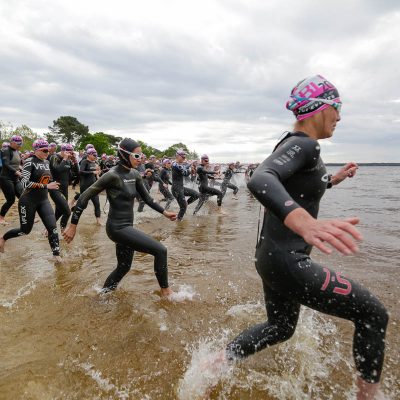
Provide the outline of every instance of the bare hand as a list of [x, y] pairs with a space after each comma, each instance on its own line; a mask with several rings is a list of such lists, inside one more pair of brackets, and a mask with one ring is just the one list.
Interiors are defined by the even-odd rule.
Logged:
[[69, 243], [74, 239], [76, 232], [76, 225], [70, 224], [63, 232], [62, 234], [66, 242]]
[[361, 234], [354, 226], [359, 223], [359, 219], [354, 217], [341, 220], [337, 219], [333, 220], [315, 220], [305, 209], [299, 208], [289, 213], [285, 219], [285, 225], [298, 234], [309, 244], [314, 246], [326, 254], [330, 254], [333, 250], [326, 245], [328, 244], [341, 253], [345, 255], [349, 255], [358, 252], [358, 247], [355, 241], [363, 240]]
[[163, 215], [172, 221], [175, 221], [177, 218], [177, 213], [173, 212], [165, 211], [164, 210]]
[[21, 177], [22, 174], [21, 171], [16, 171], [15, 174], [17, 177]]
[[347, 178], [347, 177], [351, 178], [355, 176], [358, 166], [355, 162], [351, 162], [349, 163], [348, 163], [339, 170], [332, 178], [332, 184], [335, 185], [341, 182]]
[[50, 189], [59, 189], [59, 183], [54, 181], [55, 182], [49, 182], [51, 183], [47, 184], [47, 188]]

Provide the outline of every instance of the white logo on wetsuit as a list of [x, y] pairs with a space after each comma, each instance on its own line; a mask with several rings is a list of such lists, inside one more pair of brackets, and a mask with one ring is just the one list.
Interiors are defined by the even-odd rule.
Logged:
[[325, 174], [321, 177], [321, 181], [324, 182], [328, 182], [329, 180], [329, 174], [325, 173], [327, 174]]
[[128, 179], [124, 179], [122, 180], [126, 183], [132, 183], [136, 181], [136, 179], [132, 179], [126, 180]]

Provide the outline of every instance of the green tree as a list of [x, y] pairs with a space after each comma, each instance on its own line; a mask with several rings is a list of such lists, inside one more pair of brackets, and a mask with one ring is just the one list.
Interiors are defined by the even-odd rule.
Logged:
[[105, 153], [109, 155], [115, 153], [116, 147], [116, 143], [118, 143], [120, 138], [117, 138], [111, 135], [106, 134], [102, 132], [97, 132], [93, 134], [89, 134], [79, 141], [78, 149], [84, 149], [88, 143], [93, 145], [99, 154]]
[[139, 143], [143, 153], [148, 157], [151, 155], [154, 155], [159, 158], [163, 153], [163, 152], [149, 145], [142, 141], [138, 140], [138, 144]]
[[85, 136], [89, 135], [89, 128], [85, 125], [78, 121], [75, 117], [69, 116], [60, 116], [57, 120], [53, 121], [53, 126], [49, 126], [50, 133], [46, 136], [48, 140], [52, 139], [57, 143], [71, 143], [75, 145], [79, 142], [83, 140]]
[[196, 159], [198, 158], [198, 154], [194, 151], [190, 151], [188, 147], [185, 144], [181, 143], [177, 143], [172, 145], [163, 152], [166, 156], [170, 157], [170, 158], [175, 156], [177, 150], [184, 150], [187, 154], [188, 159]]
[[19, 135], [25, 138], [35, 139], [34, 140], [39, 136], [35, 133], [34, 133], [32, 129], [26, 125], [22, 125], [14, 129], [13, 135], [14, 134]]
[[9, 139], [12, 135], [13, 131], [13, 124], [12, 126], [11, 122], [6, 122], [0, 121], [0, 139], [1, 141], [5, 141]]

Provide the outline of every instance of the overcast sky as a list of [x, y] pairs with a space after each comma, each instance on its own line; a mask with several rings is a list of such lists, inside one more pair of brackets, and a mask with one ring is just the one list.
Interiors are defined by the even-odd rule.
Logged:
[[311, 0], [284, 1], [266, 0], [125, 0], [104, 1], [100, 0], [9, 0], [0, 0], [0, 120], [17, 126], [24, 123], [39, 133], [46, 132], [54, 120], [63, 115], [71, 115], [89, 127], [91, 132], [101, 131], [142, 140], [160, 149], [181, 141], [200, 154], [208, 153], [212, 161], [261, 161], [268, 155], [283, 132], [292, 128], [295, 117], [284, 107], [291, 89], [302, 78], [319, 73], [338, 87], [343, 103], [341, 120], [332, 139], [321, 141], [323, 159], [327, 162], [355, 161], [360, 162], [400, 162], [400, 2], [396, 0], [338, 0], [334, 2]]

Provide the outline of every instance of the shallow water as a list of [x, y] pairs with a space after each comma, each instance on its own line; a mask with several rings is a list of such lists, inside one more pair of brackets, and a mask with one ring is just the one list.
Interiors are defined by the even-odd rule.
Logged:
[[[182, 223], [172, 223], [146, 207], [135, 223], [142, 229], [168, 246], [170, 282], [178, 294], [173, 302], [160, 299], [151, 256], [136, 253], [133, 267], [116, 292], [104, 295], [99, 292], [106, 277], [116, 265], [114, 245], [106, 236], [104, 227], [95, 226], [92, 205], [86, 210], [79, 225], [77, 236], [71, 246], [61, 242], [64, 264], [57, 266], [52, 263], [48, 243], [42, 234], [44, 225], [37, 223], [29, 236], [8, 241], [5, 254], [0, 255], [0, 338], [1, 348], [0, 371], [0, 399], [202, 399], [206, 376], [200, 372], [213, 351], [219, 349], [246, 327], [265, 320], [261, 283], [254, 268], [254, 251], [260, 206], [246, 191], [240, 176], [241, 191], [237, 202], [228, 194], [223, 206], [229, 215], [217, 215], [214, 198], [204, 206], [199, 216], [190, 216], [193, 205]], [[400, 398], [399, 326], [400, 321], [398, 276], [400, 265], [399, 247], [400, 231], [399, 203], [400, 193], [399, 167], [365, 167], [360, 169], [358, 176], [327, 192], [321, 204], [320, 217], [359, 216], [364, 239], [358, 256], [345, 257], [335, 254], [328, 257], [314, 250], [313, 257], [361, 282], [379, 297], [390, 313], [383, 381], [383, 391], [388, 399]], [[304, 309], [295, 335], [290, 341], [262, 352], [223, 372], [211, 394], [210, 399], [354, 399], [353, 375], [354, 367], [351, 352], [352, 324]], [[12, 227], [17, 223], [16, 206], [8, 215]], [[0, 227], [0, 234], [9, 228]]]

